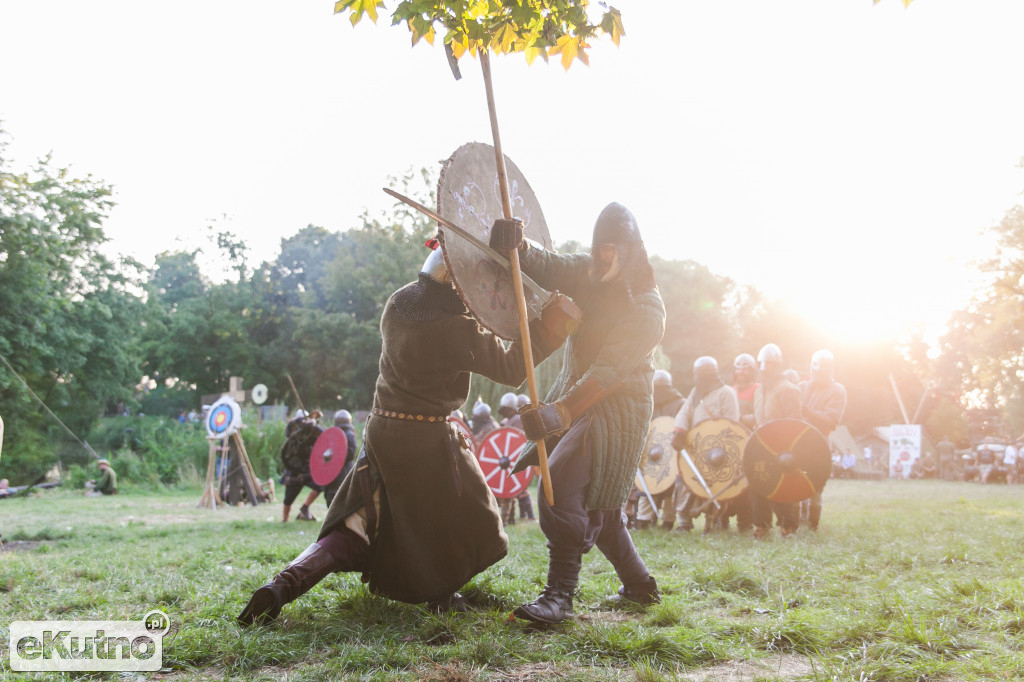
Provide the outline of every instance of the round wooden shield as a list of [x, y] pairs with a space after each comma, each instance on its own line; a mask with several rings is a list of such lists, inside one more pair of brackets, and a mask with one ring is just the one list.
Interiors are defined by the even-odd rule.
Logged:
[[[639, 474], [643, 474], [643, 481], [652, 495], [664, 492], [674, 485], [679, 472], [676, 452], [672, 447], [672, 438], [674, 430], [674, 419], [668, 415], [651, 420], [647, 439], [639, 465]], [[637, 489], [643, 490], [639, 477], [635, 482]]]
[[507, 427], [500, 427], [489, 433], [483, 440], [476, 452], [477, 460], [483, 473], [485, 481], [496, 497], [503, 499], [514, 498], [526, 488], [532, 477], [533, 467], [528, 467], [523, 471], [516, 474], [511, 473], [528, 441], [524, 433], [518, 429]]
[[[444, 226], [440, 226], [442, 246], [448, 269], [463, 300], [482, 325], [505, 340], [519, 339], [520, 331], [511, 270], [508, 265], [497, 262], [478, 246], [467, 241]], [[456, 150], [443, 166], [438, 187], [438, 213], [487, 245], [494, 220], [504, 217], [494, 147], [481, 143], [469, 143]], [[548, 248], [552, 247], [549, 232], [539, 204], [530, 186], [521, 172], [506, 155], [505, 162], [513, 214], [524, 221], [526, 237]], [[527, 290], [526, 297], [531, 319], [539, 312], [545, 302]]]
[[208, 437], [222, 439], [234, 434], [241, 426], [241, 411], [239, 405], [230, 396], [221, 396], [211, 407], [206, 418], [206, 426]]
[[[740, 494], [749, 484], [744, 478], [742, 465], [744, 449], [749, 433], [743, 425], [728, 419], [710, 419], [695, 425], [687, 434], [688, 444], [687, 451], [704, 481], [717, 501], [725, 501]], [[683, 480], [691, 491], [699, 497], [707, 498], [708, 494], [687, 462], [680, 462], [679, 467]]]
[[457, 417], [451, 417], [449, 420], [457, 429], [462, 436], [464, 436], [472, 452], [476, 453], [477, 446], [471, 429], [465, 421]]
[[748, 439], [743, 455], [743, 469], [753, 491], [773, 501], [782, 502], [798, 502], [822, 491], [830, 475], [831, 460], [828, 442], [816, 429], [804, 421], [796, 419], [781, 419], [768, 422], [757, 428]]
[[317, 439], [310, 454], [310, 473], [313, 480], [317, 485], [326, 486], [334, 481], [343, 468], [347, 458], [347, 439], [345, 434], [339, 427], [331, 427], [323, 431]]

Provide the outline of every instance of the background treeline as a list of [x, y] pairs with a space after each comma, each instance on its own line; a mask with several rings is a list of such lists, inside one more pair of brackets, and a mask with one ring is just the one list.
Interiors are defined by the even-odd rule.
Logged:
[[[286, 378], [291, 375], [307, 408], [360, 410], [370, 408], [380, 348], [379, 319], [388, 294], [413, 279], [426, 254], [423, 244], [434, 232], [430, 223], [398, 203], [386, 217], [360, 216], [349, 229], [337, 233], [310, 224], [281, 239], [277, 258], [252, 265], [245, 238], [213, 229], [208, 244], [159, 255], [149, 269], [128, 257], [110, 258], [104, 250], [103, 222], [112, 205], [110, 187], [91, 177], [79, 178], [43, 159], [27, 171], [9, 168], [0, 131], [0, 356], [0, 413], [6, 425], [0, 474], [18, 482], [61, 459], [65, 464], [87, 464], [91, 458], [30, 395], [29, 388], [72, 430], [103, 454], [120, 448], [146, 457], [171, 436], [145, 436], [159, 428], [109, 421], [123, 413], [173, 419], [181, 412], [200, 408], [200, 396], [227, 390], [229, 376], [244, 376], [247, 389], [260, 381], [270, 388], [270, 401], [295, 406]], [[936, 439], [948, 434], [957, 441], [1001, 429], [1017, 435], [1024, 426], [1021, 370], [1024, 350], [1024, 257], [1024, 208], [1014, 207], [995, 229], [1001, 240], [999, 256], [984, 266], [993, 279], [968, 310], [957, 312], [935, 358], [920, 338], [886, 339], [868, 347], [829, 337], [783, 305], [696, 262], [652, 258], [668, 314], [668, 326], [658, 359], [684, 394], [690, 389], [692, 360], [701, 355], [715, 355], [728, 381], [734, 356], [741, 352], [755, 353], [766, 342], [779, 343], [790, 366], [805, 374], [812, 352], [827, 346], [837, 355], [837, 378], [848, 387], [849, 405], [844, 421], [857, 436], [873, 427], [902, 421], [889, 378], [892, 374], [908, 406]], [[427, 205], [433, 204], [434, 175], [424, 169], [389, 182]], [[472, 400], [479, 394], [495, 408], [504, 388], [476, 378]], [[180, 466], [148, 466], [145, 477], [165, 483], [181, 479]], [[181, 461], [203, 460], [207, 448], [198, 431]], [[543, 391], [558, 370], [558, 354], [542, 365], [538, 379]], [[202, 272], [199, 262], [223, 263], [223, 273]], [[274, 437], [267, 436], [268, 459], [274, 458]], [[590, 245], [562, 244], [562, 251], [576, 251]]]

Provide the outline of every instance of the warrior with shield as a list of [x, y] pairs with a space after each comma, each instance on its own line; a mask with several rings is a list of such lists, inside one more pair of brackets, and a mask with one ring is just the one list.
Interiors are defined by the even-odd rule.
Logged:
[[[677, 451], [682, 451], [690, 447], [689, 434], [692, 429], [704, 421], [722, 419], [738, 422], [740, 416], [739, 405], [736, 392], [732, 387], [723, 382], [719, 374], [717, 361], [712, 356], [701, 356], [694, 361], [693, 368], [694, 387], [675, 416], [675, 429], [673, 437], [673, 446]], [[690, 531], [693, 525], [691, 510], [695, 508], [698, 499], [684, 483], [677, 486], [677, 511], [680, 531]], [[707, 533], [714, 529], [719, 521], [718, 515], [709, 509], [707, 513], [704, 532]]]
[[[629, 498], [635, 500], [636, 510], [635, 515], [637, 529], [644, 529], [658, 520], [658, 508], [662, 509], [662, 527], [666, 530], [672, 529], [675, 512], [675, 498], [676, 479], [662, 491], [655, 494], [650, 488], [646, 492], [652, 493], [649, 500], [645, 492], [635, 487]], [[685, 399], [673, 385], [672, 376], [668, 371], [660, 369], [655, 371], [653, 381], [653, 395], [654, 409], [651, 418], [668, 417], [674, 418]], [[678, 472], [674, 471], [673, 476], [678, 480]], [[642, 470], [640, 474], [647, 474]]]
[[[507, 348], [471, 315], [453, 285], [440, 248], [428, 255], [417, 280], [396, 291], [386, 302], [381, 320], [382, 349], [372, 411], [366, 423], [362, 451], [331, 505], [317, 540], [254, 594], [237, 619], [244, 625], [276, 618], [284, 605], [299, 597], [332, 572], [359, 571], [373, 593], [408, 603], [428, 603], [438, 610], [464, 610], [467, 605], [457, 590], [474, 576], [505, 556], [508, 547], [495, 500], [482, 476], [467, 441], [448, 418], [467, 399], [473, 372], [507, 385], [518, 386], [525, 378], [522, 343], [514, 342]], [[536, 363], [555, 350], [566, 338], [545, 312], [530, 327]]]
[[[665, 309], [635, 219], [624, 206], [612, 202], [597, 217], [590, 254], [559, 255], [526, 243], [520, 221], [496, 220], [490, 235], [490, 247], [506, 253], [518, 248], [523, 271], [544, 288], [569, 295], [582, 311], [582, 322], [566, 346], [562, 368], [543, 404], [531, 404], [521, 412], [524, 433], [533, 441], [544, 440], [550, 454], [548, 460], [554, 503], [539, 498], [539, 523], [548, 541], [549, 563], [546, 588], [534, 602], [517, 607], [513, 615], [534, 622], [557, 623], [571, 617], [583, 555], [595, 545], [608, 558], [623, 584], [616, 598], [647, 604], [661, 600], [657, 585], [640, 558], [625, 527], [621, 508], [633, 483], [652, 414], [653, 353], [665, 330]], [[520, 458], [517, 468], [538, 462], [533, 449]]]
[[[847, 404], [847, 395], [844, 385], [834, 380], [834, 357], [831, 351], [822, 348], [812, 355], [810, 367], [810, 379], [800, 384], [802, 419], [814, 426], [827, 440], [840, 422]], [[807, 507], [807, 513], [800, 516], [807, 519], [810, 529], [817, 531], [823, 507], [821, 491], [817, 491], [802, 507]]]

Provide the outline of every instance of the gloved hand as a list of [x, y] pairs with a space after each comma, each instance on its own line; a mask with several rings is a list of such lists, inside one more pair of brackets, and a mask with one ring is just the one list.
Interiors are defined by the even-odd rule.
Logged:
[[562, 294], [556, 292], [555, 296], [545, 306], [542, 311], [541, 318], [530, 322], [530, 336], [534, 346], [534, 361], [537, 365], [544, 359], [549, 356], [565, 342], [567, 336], [576, 332], [582, 320], [582, 313], [573, 301]]
[[681, 451], [685, 449], [688, 443], [687, 437], [688, 435], [688, 431], [684, 429], [676, 429], [673, 434], [672, 443], [672, 447], [677, 451]]
[[524, 224], [522, 220], [514, 218], [509, 220], [505, 219], [496, 219], [492, 227], [489, 242], [490, 247], [503, 254], [507, 254], [513, 250], [521, 248], [524, 243]]
[[554, 403], [537, 405], [529, 404], [519, 410], [523, 430], [528, 439], [536, 441], [565, 432], [571, 424], [573, 418], [567, 407], [558, 401]]

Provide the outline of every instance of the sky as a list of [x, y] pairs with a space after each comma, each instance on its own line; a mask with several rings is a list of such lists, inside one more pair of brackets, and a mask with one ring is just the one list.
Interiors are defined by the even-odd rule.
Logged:
[[[742, 285], [753, 285], [839, 338], [864, 342], [918, 328], [933, 339], [979, 283], [974, 262], [994, 253], [986, 230], [1022, 199], [1024, 147], [1024, 3], [1019, 0], [916, 0], [906, 9], [901, 0], [733, 0], [722, 2], [620, 0], [626, 34], [617, 48], [607, 37], [594, 42], [589, 65], [527, 64], [521, 54], [491, 60], [502, 147], [528, 179], [542, 207], [553, 241], [589, 243], [594, 219], [606, 203], [620, 201], [635, 213], [650, 254], [696, 261]], [[435, 168], [466, 141], [492, 142], [479, 62], [463, 57], [461, 81], [454, 80], [439, 44], [411, 47], [409, 31], [386, 18], [353, 26], [328, 0], [182, 0], [171, 4], [116, 0], [0, 0], [0, 120], [8, 136], [8, 167], [23, 168], [51, 150], [57, 164], [114, 185], [116, 205], [105, 224], [111, 250], [151, 263], [161, 251], [209, 246], [209, 224], [243, 237], [255, 262], [275, 257], [282, 240], [309, 223], [340, 231], [359, 225], [361, 213], [382, 214], [393, 204], [380, 189], [409, 169]]]

